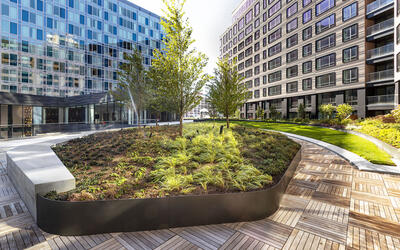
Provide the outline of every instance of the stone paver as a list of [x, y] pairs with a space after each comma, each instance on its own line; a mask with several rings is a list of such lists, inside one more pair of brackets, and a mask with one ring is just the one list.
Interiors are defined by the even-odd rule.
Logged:
[[24, 248], [41, 249], [400, 249], [400, 176], [359, 171], [342, 158], [332, 152], [310, 143], [304, 143], [302, 160], [289, 186], [278, 211], [270, 217], [260, 221], [182, 228], [144, 232], [118, 233], [86, 236], [66, 237], [48, 234], [40, 230], [34, 223], [29, 213], [8, 179], [5, 169], [4, 155], [0, 154], [0, 249], [20, 249]]

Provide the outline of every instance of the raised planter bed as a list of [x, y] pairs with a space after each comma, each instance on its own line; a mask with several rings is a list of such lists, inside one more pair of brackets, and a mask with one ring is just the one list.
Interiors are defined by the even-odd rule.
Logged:
[[37, 223], [40, 228], [49, 233], [61, 235], [81, 235], [151, 230], [180, 227], [259, 220], [271, 215], [278, 209], [282, 197], [301, 159], [301, 149], [300, 149], [279, 182], [273, 186], [263, 190], [249, 192], [169, 197], [164, 198], [146, 199], [115, 200], [78, 202], [59, 201], [47, 199], [40, 195], [37, 196]]

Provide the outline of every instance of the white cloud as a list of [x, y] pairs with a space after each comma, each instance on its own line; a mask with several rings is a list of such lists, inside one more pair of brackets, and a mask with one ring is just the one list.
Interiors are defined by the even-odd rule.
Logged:
[[[193, 27], [193, 37], [196, 41], [195, 46], [198, 50], [204, 53], [209, 57], [209, 61], [207, 69], [207, 73], [212, 73], [220, 54], [219, 45], [219, 39], [221, 34], [231, 25], [232, 13], [234, 9], [238, 6], [241, 0], [187, 0], [186, 4], [184, 9], [192, 27]], [[161, 0], [129, 0], [132, 2], [150, 11], [162, 16], [163, 12], [162, 13], [163, 4]]]

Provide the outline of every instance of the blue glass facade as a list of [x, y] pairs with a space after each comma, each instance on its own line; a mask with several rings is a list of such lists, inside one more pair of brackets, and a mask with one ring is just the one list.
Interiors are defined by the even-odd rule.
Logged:
[[150, 65], [154, 48], [160, 48], [162, 37], [160, 21], [160, 17], [130, 2], [122, 0], [1, 0], [1, 60], [0, 69], [1, 73], [0, 90], [5, 92], [52, 96], [69, 96], [109, 91], [116, 84], [118, 66], [123, 60], [124, 53], [131, 53], [135, 45], [142, 52], [145, 65]]

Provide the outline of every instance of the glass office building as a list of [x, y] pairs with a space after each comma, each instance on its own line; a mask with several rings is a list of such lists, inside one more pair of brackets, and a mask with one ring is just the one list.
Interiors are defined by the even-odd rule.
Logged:
[[150, 65], [154, 48], [160, 48], [162, 36], [160, 22], [160, 17], [130, 2], [122, 0], [1, 0], [1, 73], [0, 90], [4, 92], [51, 96], [70, 96], [103, 92], [110, 90], [117, 80], [117, 69], [125, 52], [130, 53], [135, 46], [142, 51], [144, 58], [144, 64]]
[[[0, 33], [1, 37], [0, 90], [0, 139], [31, 135], [42, 132], [51, 132], [55, 130], [70, 131], [73, 123], [76, 128], [95, 128], [102, 124], [135, 124], [132, 112], [114, 101], [107, 92], [116, 86], [118, 66], [123, 61], [124, 53], [131, 53], [135, 47], [142, 52], [144, 65], [150, 66], [154, 49], [161, 49], [163, 35], [161, 30], [160, 17], [126, 0], [1, 0], [1, 22]], [[155, 116], [147, 112], [142, 112], [143, 119], [154, 119]], [[160, 120], [171, 120], [170, 114], [164, 114]]]

